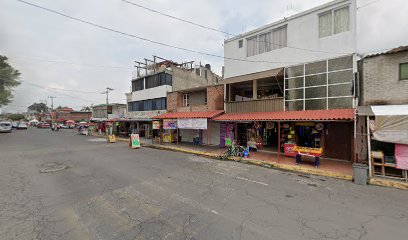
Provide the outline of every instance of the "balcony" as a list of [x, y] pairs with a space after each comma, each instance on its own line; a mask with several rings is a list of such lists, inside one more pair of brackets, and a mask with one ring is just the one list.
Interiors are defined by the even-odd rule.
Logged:
[[284, 102], [283, 98], [276, 98], [272, 99], [262, 99], [245, 101], [227, 102], [226, 103], [226, 107], [225, 109], [226, 113], [231, 113], [252, 112], [271, 112], [284, 111]]

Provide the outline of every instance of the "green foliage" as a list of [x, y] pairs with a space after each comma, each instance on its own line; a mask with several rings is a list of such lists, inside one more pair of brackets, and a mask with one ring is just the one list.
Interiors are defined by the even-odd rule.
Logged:
[[7, 116], [8, 118], [14, 121], [18, 121], [26, 118], [25, 117], [23, 114], [11, 114]]
[[7, 63], [7, 57], [0, 55], [0, 106], [7, 105], [12, 99], [13, 98], [12, 89], [20, 84], [19, 80], [18, 80], [21, 74], [20, 72]]
[[48, 113], [49, 111], [48, 106], [46, 104], [42, 103], [34, 103], [28, 107], [28, 111], [38, 113]]

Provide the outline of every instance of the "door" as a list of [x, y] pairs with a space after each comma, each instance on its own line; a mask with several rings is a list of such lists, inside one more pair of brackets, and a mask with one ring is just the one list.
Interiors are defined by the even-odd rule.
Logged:
[[352, 123], [328, 123], [324, 125], [326, 129], [325, 131], [324, 148], [324, 156], [328, 158], [332, 158], [337, 159], [352, 161], [352, 138], [353, 134], [352, 127]]

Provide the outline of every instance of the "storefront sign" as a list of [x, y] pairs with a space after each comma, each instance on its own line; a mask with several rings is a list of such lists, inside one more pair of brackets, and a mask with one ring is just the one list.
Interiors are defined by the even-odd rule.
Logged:
[[285, 143], [284, 146], [284, 155], [287, 156], [295, 157], [296, 156], [296, 152], [294, 150], [295, 144], [293, 144]]
[[140, 141], [139, 134], [131, 134], [131, 147], [132, 149], [139, 148], [140, 148]]
[[153, 129], [160, 129], [160, 122], [158, 121], [153, 121], [152, 124]]
[[164, 119], [163, 122], [163, 129], [177, 129], [177, 120], [173, 119]]
[[179, 129], [207, 129], [207, 119], [205, 118], [198, 118], [196, 119], [177, 119], [177, 125]]

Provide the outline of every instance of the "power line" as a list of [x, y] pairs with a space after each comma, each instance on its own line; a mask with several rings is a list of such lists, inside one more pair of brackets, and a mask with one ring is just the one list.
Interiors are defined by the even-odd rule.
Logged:
[[143, 37], [128, 33], [124, 32], [108, 27], [103, 26], [92, 22], [75, 17], [56, 11], [45, 7], [21, 0], [15, 0], [27, 5], [41, 9], [45, 11], [51, 12], [58, 15], [89, 25], [102, 29], [122, 35], [148, 42], [155, 44], [184, 51], [203, 55], [213, 57], [227, 59], [231, 60], [244, 62], [263, 63], [300, 63], [298, 62], [291, 62], [285, 61], [286, 62], [273, 61], [275, 62], [269, 61], [263, 61], [251, 60], [235, 58], [227, 57], [209, 53], [191, 49], [180, 47], [165, 43], [160, 42]]
[[[121, 1], [138, 7], [155, 13], [161, 15], [184, 22], [190, 24], [203, 28], [214, 31], [222, 33], [236, 37], [240, 36], [240, 35], [232, 33], [226, 32], [227, 31], [217, 29], [193, 22], [189, 20], [184, 19], [164, 13], [151, 8], [149, 8], [133, 2], [125, 0], [121, 0]], [[274, 46], [281, 47], [285, 47], [300, 50], [307, 51], [324, 53], [339, 54], [349, 54], [347, 53], [335, 52], [331, 52], [320, 50], [314, 49], [310, 49], [298, 47], [285, 45], [266, 41], [262, 41], [254, 40], [254, 42], [265, 43], [269, 43], [269, 47]]]
[[231, 33], [221, 30], [211, 27], [207, 26], [188, 20], [184, 19], [174, 16], [158, 11], [151, 8], [146, 7], [136, 3], [125, 0], [121, 0], [121, 1], [138, 7], [155, 13], [161, 15], [174, 19], [187, 23], [193, 25], [206, 29], [222, 33], [227, 35], [236, 36], [238, 35], [236, 34]]
[[358, 10], [365, 7], [377, 2], [381, 1], [379, 0], [375, 0], [373, 1], [363, 5], [356, 8], [356, 10]]

